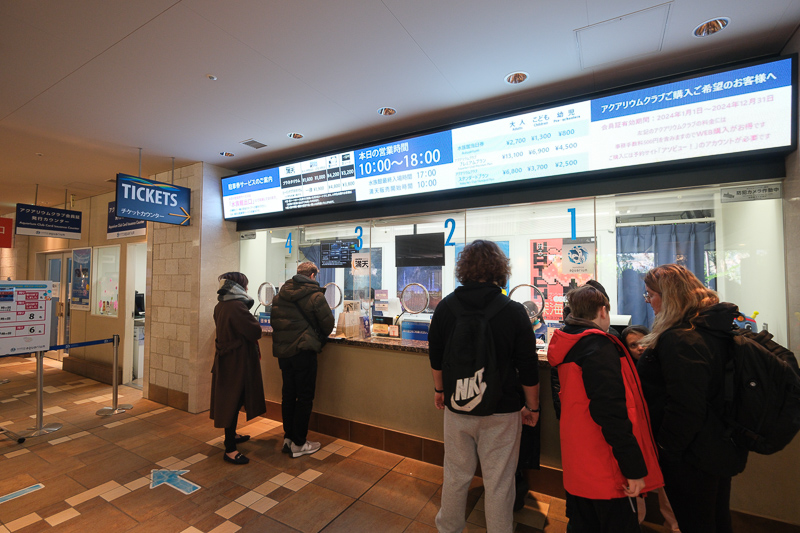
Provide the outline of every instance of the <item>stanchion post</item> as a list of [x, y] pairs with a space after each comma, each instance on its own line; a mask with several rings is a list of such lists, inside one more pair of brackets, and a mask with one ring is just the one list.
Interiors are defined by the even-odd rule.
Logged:
[[19, 434], [23, 437], [30, 437], [44, 435], [62, 428], [62, 424], [54, 423], [43, 425], [43, 378], [44, 370], [43, 365], [44, 351], [36, 352], [37, 393], [37, 415], [35, 428], [28, 428], [28, 430]]
[[133, 408], [131, 404], [118, 405], [118, 366], [119, 344], [119, 335], [114, 334], [113, 337], [113, 351], [112, 374], [112, 407], [105, 407], [95, 412], [99, 416], [109, 416], [122, 413]]

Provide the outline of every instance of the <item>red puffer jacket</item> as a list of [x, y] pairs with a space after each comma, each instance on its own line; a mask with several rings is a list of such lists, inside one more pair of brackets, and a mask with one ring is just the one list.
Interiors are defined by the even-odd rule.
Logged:
[[[548, 348], [548, 362], [557, 369], [561, 385], [562, 414], [560, 424], [564, 487], [570, 494], [591, 499], [608, 499], [626, 497], [623, 488], [629, 479], [645, 478], [645, 493], [664, 485], [649, 421], [649, 416], [634, 363], [627, 351], [618, 339], [597, 329], [572, 328], [567, 326], [565, 330], [555, 332]], [[574, 353], [570, 353], [575, 345], [586, 338]]]

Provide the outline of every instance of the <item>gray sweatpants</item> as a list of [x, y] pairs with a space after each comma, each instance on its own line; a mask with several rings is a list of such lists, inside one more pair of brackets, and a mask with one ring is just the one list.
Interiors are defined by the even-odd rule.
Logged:
[[519, 412], [499, 414], [483, 417], [458, 414], [445, 408], [444, 419], [444, 475], [441, 507], [436, 517], [436, 525], [439, 533], [461, 533], [466, 523], [465, 515], [468, 490], [476, 470], [479, 457], [485, 490], [485, 513], [488, 533], [511, 533], [513, 529], [513, 507], [515, 496], [515, 472], [518, 462], [521, 431], [521, 416]]

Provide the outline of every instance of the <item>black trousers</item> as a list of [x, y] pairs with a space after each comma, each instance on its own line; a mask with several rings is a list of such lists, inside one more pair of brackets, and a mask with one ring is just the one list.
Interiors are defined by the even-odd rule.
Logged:
[[732, 533], [730, 506], [731, 478], [712, 475], [702, 471], [682, 461], [674, 461], [661, 457], [661, 467], [665, 482], [665, 489], [682, 533]]
[[638, 521], [635, 499], [623, 498], [618, 498], [607, 500], [596, 500], [576, 496], [566, 493], [566, 513], [569, 520], [568, 529], [569, 533], [637, 533], [641, 531]]
[[[237, 424], [238, 422], [238, 417], [235, 417], [232, 426], [225, 428], [224, 431], [225, 438], [224, 440], [225, 452], [229, 453], [237, 450], [237, 446], [235, 441]], [[238, 406], [237, 410], [241, 408], [244, 404], [244, 391], [243, 391], [238, 403]]]
[[286, 358], [279, 358], [279, 366], [281, 370], [283, 382], [282, 391], [282, 414], [285, 437], [290, 439], [296, 446], [302, 446], [306, 442], [310, 417], [312, 410], [315, 393], [317, 370], [317, 353], [310, 351], [303, 351], [292, 357]]

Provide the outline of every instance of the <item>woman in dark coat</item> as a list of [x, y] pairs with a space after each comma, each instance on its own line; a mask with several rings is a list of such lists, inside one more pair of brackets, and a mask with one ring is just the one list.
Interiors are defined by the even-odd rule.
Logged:
[[216, 428], [225, 428], [225, 449], [224, 460], [236, 464], [247, 464], [249, 459], [237, 451], [236, 445], [249, 439], [249, 435], [236, 435], [239, 409], [244, 405], [247, 421], [266, 412], [266, 407], [262, 381], [258, 343], [262, 333], [259, 323], [249, 310], [255, 301], [247, 296], [248, 279], [243, 273], [230, 272], [219, 276], [218, 303], [213, 311], [216, 328], [216, 350], [212, 373], [210, 415]]
[[743, 471], [747, 457], [747, 450], [736, 446], [726, 433], [723, 421], [725, 408], [724, 385], [728, 355], [732, 343], [730, 335], [737, 312], [736, 305], [719, 301], [718, 295], [703, 285], [692, 272], [678, 264], [666, 264], [650, 270], [645, 277], [645, 300], [652, 306], [655, 316], [651, 333], [641, 340], [647, 347], [637, 365], [644, 394], [650, 410], [653, 432], [657, 442], [666, 491], [681, 531], [685, 533], [731, 533], [730, 497], [731, 477]]

